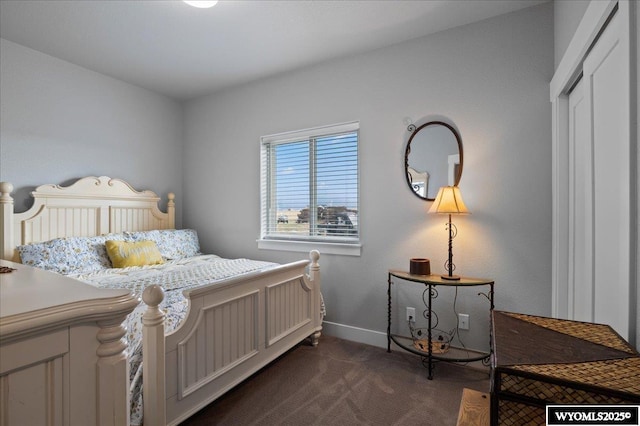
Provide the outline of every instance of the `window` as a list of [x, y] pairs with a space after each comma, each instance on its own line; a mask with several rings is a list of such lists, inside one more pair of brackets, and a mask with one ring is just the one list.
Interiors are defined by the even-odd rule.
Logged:
[[[360, 229], [358, 225], [359, 208], [358, 179], [358, 138], [359, 122], [349, 123], [261, 137], [261, 248], [293, 249], [284, 247], [286, 242], [306, 242], [357, 245], [359, 254]], [[271, 241], [277, 244], [266, 244]]]

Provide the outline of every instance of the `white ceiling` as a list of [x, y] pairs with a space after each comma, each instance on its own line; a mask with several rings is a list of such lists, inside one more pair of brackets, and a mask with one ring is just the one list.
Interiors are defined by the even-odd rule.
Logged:
[[369, 1], [221, 1], [212, 9], [197, 9], [177, 0], [125, 1], [111, 0], [0, 0], [0, 37], [81, 66], [177, 99], [187, 99], [221, 90], [227, 87], [328, 60], [375, 49], [542, 3], [548, 0], [475, 0]]

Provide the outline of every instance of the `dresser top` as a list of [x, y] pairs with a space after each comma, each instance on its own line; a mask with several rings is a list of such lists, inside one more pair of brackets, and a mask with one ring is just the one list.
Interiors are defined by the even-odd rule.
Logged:
[[0, 337], [4, 339], [13, 334], [83, 321], [104, 319], [130, 312], [140, 302], [129, 290], [100, 289], [75, 279], [51, 272], [6, 260], [0, 260], [0, 266], [16, 269], [14, 271], [0, 274]]
[[96, 299], [106, 299], [130, 294], [128, 290], [122, 290], [100, 289], [75, 279], [48, 271], [0, 259], [0, 265], [15, 269], [12, 273], [0, 273], [0, 318], [21, 314], [48, 308], [53, 306], [69, 304]]

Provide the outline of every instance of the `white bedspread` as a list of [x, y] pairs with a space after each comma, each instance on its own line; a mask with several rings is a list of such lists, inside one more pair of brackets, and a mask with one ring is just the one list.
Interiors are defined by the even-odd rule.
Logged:
[[[188, 310], [187, 299], [182, 295], [183, 290], [207, 284], [224, 279], [278, 266], [274, 263], [244, 259], [224, 259], [214, 255], [203, 255], [167, 262], [161, 265], [110, 269], [83, 275], [69, 275], [99, 288], [128, 288], [139, 296], [148, 285], [157, 284], [165, 289], [165, 298], [160, 307], [165, 315], [165, 334], [172, 332], [186, 315]], [[127, 318], [124, 324], [127, 331], [126, 335], [130, 364], [131, 408], [131, 425], [142, 425], [142, 327], [141, 318], [146, 307], [142, 303]]]

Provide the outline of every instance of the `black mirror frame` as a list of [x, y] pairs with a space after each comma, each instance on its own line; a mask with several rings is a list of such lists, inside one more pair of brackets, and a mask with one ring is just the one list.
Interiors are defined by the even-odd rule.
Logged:
[[407, 129], [411, 134], [405, 149], [405, 177], [410, 190], [413, 194], [422, 200], [429, 201], [434, 201], [436, 198], [421, 197], [413, 188], [409, 172], [409, 155], [411, 151], [411, 143], [416, 135], [424, 128], [433, 125], [441, 125], [447, 127], [452, 132], [456, 139], [458, 146], [459, 159], [460, 159], [458, 171], [454, 181], [454, 185], [457, 186], [461, 178], [463, 167], [463, 148], [460, 136], [456, 129], [448, 123], [441, 121], [430, 121], [417, 127], [411, 123]]

